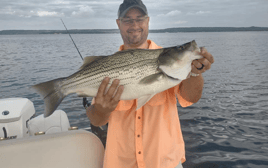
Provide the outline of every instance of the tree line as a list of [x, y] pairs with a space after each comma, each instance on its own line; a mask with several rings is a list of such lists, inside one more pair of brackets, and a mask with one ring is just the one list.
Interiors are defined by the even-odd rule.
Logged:
[[[257, 27], [254, 26], [250, 27], [186, 27], [174, 28], [160, 29], [156, 29], [150, 30], [150, 33], [168, 33], [187, 32], [227, 32], [246, 31], [268, 31], [268, 27]], [[66, 30], [2, 30], [1, 32], [0, 30], [0, 35], [13, 35], [32, 34], [67, 34]], [[119, 33], [119, 29], [71, 29], [69, 30], [70, 34], [106, 34]]]

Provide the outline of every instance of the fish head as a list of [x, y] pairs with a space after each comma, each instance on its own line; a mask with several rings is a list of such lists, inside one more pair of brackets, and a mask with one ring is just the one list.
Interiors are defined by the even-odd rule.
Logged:
[[178, 61], [174, 62], [172, 62], [178, 65], [182, 65], [187, 62], [192, 62], [193, 60], [202, 58], [202, 56], [198, 55], [198, 51], [199, 52], [201, 51], [199, 47], [197, 45], [195, 41], [194, 39], [193, 41], [186, 43], [185, 44], [174, 47], [173, 57]]
[[193, 60], [203, 58], [197, 53], [201, 51], [194, 40], [193, 41], [186, 43], [182, 45], [168, 48], [165, 48], [158, 58], [159, 68], [161, 70], [168, 76], [172, 77], [173, 78], [182, 80], [186, 79], [189, 74], [191, 70], [191, 64]]
[[195, 51], [200, 52], [200, 49], [197, 45], [194, 39], [193, 41], [186, 43], [182, 45], [176, 46], [179, 50], [188, 50], [194, 52]]

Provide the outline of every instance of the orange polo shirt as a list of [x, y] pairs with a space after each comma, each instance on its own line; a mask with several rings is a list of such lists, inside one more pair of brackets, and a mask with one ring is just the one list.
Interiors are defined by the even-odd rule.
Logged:
[[[180, 96], [179, 85], [157, 94], [141, 108], [136, 111], [137, 100], [121, 100], [115, 110], [110, 115], [108, 123], [109, 123], [104, 161], [104, 168], [174, 168], [181, 162], [185, 162], [185, 148], [181, 130], [177, 107], [176, 95], [177, 96], [179, 103], [184, 107], [191, 105], [192, 103], [185, 100]], [[156, 49], [161, 48], [148, 39], [149, 49]], [[121, 50], [125, 49], [124, 48], [123, 44], [120, 49]]]

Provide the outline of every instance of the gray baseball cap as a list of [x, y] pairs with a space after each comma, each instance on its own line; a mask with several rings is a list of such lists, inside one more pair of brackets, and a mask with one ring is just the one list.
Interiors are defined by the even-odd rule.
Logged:
[[147, 15], [148, 15], [147, 9], [146, 7], [141, 0], [124, 0], [124, 1], [120, 6], [118, 12], [118, 18], [124, 17], [125, 15], [129, 10], [130, 9], [134, 7], [136, 7], [140, 9]]

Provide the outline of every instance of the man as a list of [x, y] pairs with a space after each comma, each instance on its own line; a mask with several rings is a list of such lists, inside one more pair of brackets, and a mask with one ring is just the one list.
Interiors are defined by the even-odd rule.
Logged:
[[[110, 79], [107, 77], [102, 81], [97, 94], [91, 106], [87, 108], [87, 115], [93, 125], [98, 126], [109, 124], [104, 162], [104, 168], [176, 168], [181, 168], [182, 164], [185, 160], [185, 149], [178, 117], [176, 95], [181, 106], [186, 107], [196, 102], [201, 98], [203, 86], [203, 80], [202, 73], [209, 69], [214, 61], [212, 55], [202, 48], [200, 54], [204, 56], [202, 59], [193, 61], [192, 70], [193, 75], [189, 78], [181, 82], [179, 85], [157, 94], [141, 108], [136, 111], [136, 106], [137, 100], [119, 100], [124, 89], [119, 80], [114, 80], [106, 93], [105, 91]], [[140, 48], [143, 49], [154, 49], [161, 48], [152, 41], [147, 39], [148, 34], [149, 20], [147, 10], [141, 0], [124, 0], [119, 9], [117, 23], [124, 43], [119, 50], [134, 49]]]

